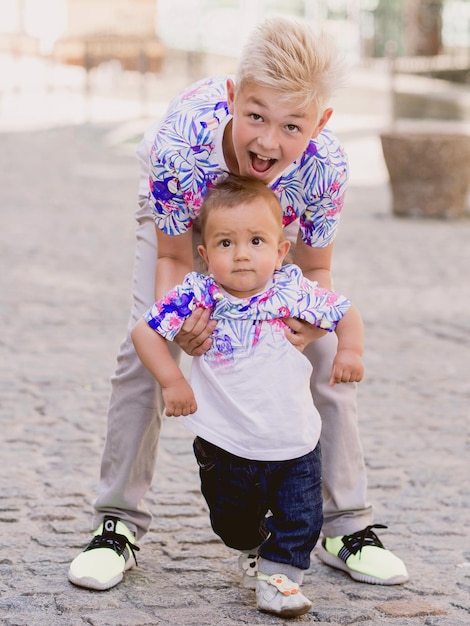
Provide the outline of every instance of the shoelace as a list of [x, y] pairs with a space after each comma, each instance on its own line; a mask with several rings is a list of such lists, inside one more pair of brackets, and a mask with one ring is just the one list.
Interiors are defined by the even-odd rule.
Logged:
[[137, 565], [137, 560], [135, 552], [141, 550], [138, 546], [131, 543], [126, 536], [112, 531], [104, 531], [103, 534], [95, 536], [90, 542], [84, 551], [87, 551], [99, 548], [106, 548], [114, 550], [119, 556], [123, 555], [127, 547], [129, 549]]
[[385, 549], [383, 544], [372, 529], [374, 528], [381, 529], [386, 529], [388, 526], [378, 524], [368, 526], [364, 529], [353, 534], [347, 535], [342, 538], [344, 546], [348, 550], [350, 554], [355, 554], [362, 551], [365, 546], [373, 546]]

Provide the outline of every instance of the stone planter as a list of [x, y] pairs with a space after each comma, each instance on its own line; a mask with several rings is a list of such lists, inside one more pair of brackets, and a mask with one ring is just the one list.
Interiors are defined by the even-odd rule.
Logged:
[[382, 148], [390, 179], [394, 214], [399, 216], [439, 218], [453, 218], [462, 217], [468, 213], [467, 203], [470, 186], [470, 135], [458, 134], [447, 134], [420, 132], [398, 132], [381, 133]]

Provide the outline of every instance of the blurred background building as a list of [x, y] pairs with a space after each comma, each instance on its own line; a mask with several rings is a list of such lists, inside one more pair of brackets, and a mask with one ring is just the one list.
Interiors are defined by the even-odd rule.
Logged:
[[[384, 57], [395, 57], [394, 72], [448, 80], [466, 87], [470, 82], [470, 0], [0, 0], [0, 115], [3, 96], [13, 89], [29, 88], [42, 82], [48, 89], [63, 86], [80, 89], [86, 94], [112, 91], [123, 96], [132, 92], [142, 101], [165, 97], [182, 85], [211, 73], [233, 71], [240, 48], [256, 22], [268, 15], [283, 14], [321, 26], [332, 33], [351, 67], [391, 67]], [[166, 94], [157, 93], [163, 77], [166, 81]]]
[[0, 33], [35, 39], [42, 52], [50, 52], [57, 40], [66, 37], [83, 37], [100, 34], [149, 37], [157, 34], [172, 48], [180, 48], [236, 56], [244, 38], [255, 22], [269, 14], [285, 14], [311, 22], [324, 23], [338, 35], [338, 40], [353, 60], [384, 55], [387, 41], [393, 40], [402, 55], [429, 55], [451, 48], [468, 49], [470, 42], [470, 0], [2, 0], [0, 7]]

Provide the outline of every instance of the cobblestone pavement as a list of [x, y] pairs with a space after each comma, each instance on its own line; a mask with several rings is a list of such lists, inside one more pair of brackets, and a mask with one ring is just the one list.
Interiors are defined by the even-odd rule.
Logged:
[[[92, 592], [71, 586], [66, 577], [69, 562], [88, 541], [92, 525], [91, 504], [96, 488], [105, 431], [105, 412], [115, 354], [127, 321], [133, 248], [133, 210], [137, 188], [137, 164], [131, 153], [138, 133], [124, 135], [118, 122], [50, 127], [31, 132], [0, 132], [1, 367], [0, 576], [0, 621], [7, 626], [216, 626], [281, 624], [287, 621], [256, 612], [252, 591], [239, 588], [235, 555], [212, 534], [199, 488], [189, 434], [174, 421], [165, 421], [154, 483], [147, 500], [155, 516], [150, 533], [140, 542], [139, 567], [127, 573], [122, 584], [106, 592]], [[352, 162], [353, 179], [335, 251], [336, 288], [350, 295], [363, 312], [367, 336], [365, 361], [368, 375], [360, 387], [361, 431], [369, 473], [369, 492], [377, 521], [390, 527], [380, 535], [384, 543], [405, 560], [411, 577], [407, 585], [389, 588], [360, 584], [321, 563], [314, 554], [304, 590], [315, 603], [311, 612], [293, 622], [325, 624], [460, 626], [470, 623], [469, 464], [468, 450], [470, 322], [470, 221], [419, 221], [394, 218], [377, 136], [343, 131]]]

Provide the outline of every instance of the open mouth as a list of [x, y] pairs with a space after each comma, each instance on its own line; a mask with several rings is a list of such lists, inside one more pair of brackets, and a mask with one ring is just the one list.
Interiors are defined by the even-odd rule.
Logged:
[[256, 172], [261, 174], [265, 173], [271, 169], [274, 165], [276, 163], [276, 159], [272, 159], [267, 157], [250, 152], [250, 156], [251, 162], [253, 168]]

